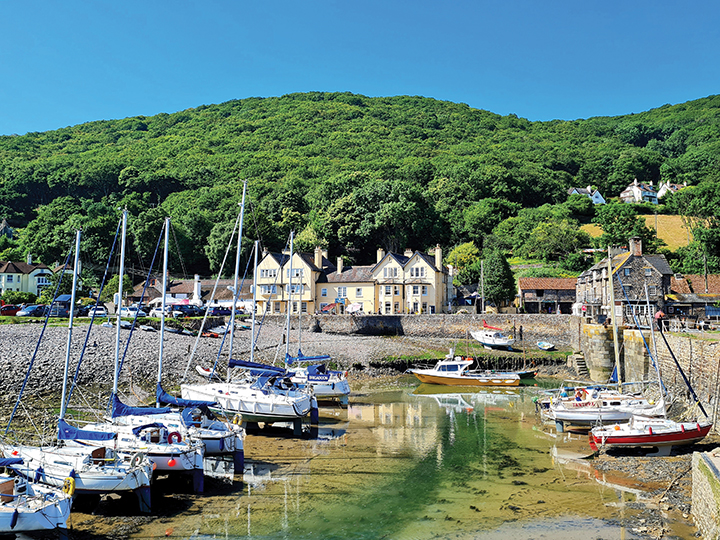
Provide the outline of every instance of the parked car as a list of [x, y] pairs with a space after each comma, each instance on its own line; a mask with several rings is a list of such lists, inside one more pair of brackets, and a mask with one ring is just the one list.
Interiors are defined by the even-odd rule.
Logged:
[[16, 313], [16, 316], [23, 317], [44, 317], [47, 311], [48, 306], [44, 305], [29, 305]]
[[86, 305], [84, 306], [79, 306], [76, 311], [76, 316], [81, 317], [88, 317], [89, 310], [94, 306], [90, 305]]
[[211, 316], [230, 316], [232, 311], [228, 308], [220, 306], [214, 306], [216, 307], [212, 307], [208, 308], [208, 315]]
[[14, 316], [21, 309], [20, 306], [11, 304], [7, 304], [7, 305], [0, 306], [0, 316]]
[[93, 317], [93, 314], [97, 318], [107, 317], [108, 315], [107, 309], [101, 305], [96, 307], [91, 305], [87, 313], [87, 317]]
[[[172, 317], [182, 316], [181, 312], [174, 309], [173, 306], [166, 306], [165, 311], [165, 318]], [[149, 317], [160, 318], [162, 314], [162, 307], [158, 306], [149, 311]]]
[[179, 317], [197, 317], [203, 315], [203, 311], [196, 306], [187, 304], [177, 304], [172, 306], [173, 311], [176, 311], [180, 313]]
[[55, 304], [50, 305], [50, 317], [60, 317], [69, 318], [69, 309], [63, 305]]
[[120, 307], [120, 317], [128, 318], [143, 317], [148, 317], [147, 313], [141, 310], [134, 306], [127, 307]]

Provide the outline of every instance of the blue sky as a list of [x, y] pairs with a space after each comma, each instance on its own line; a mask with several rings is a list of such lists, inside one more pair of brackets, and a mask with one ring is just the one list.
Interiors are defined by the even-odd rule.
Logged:
[[449, 2], [370, 0], [364, 2], [276, 0], [257, 2], [236, 0], [172, 1], [38, 0], [1, 0], [0, 11], [0, 135], [50, 130], [91, 121], [168, 113], [203, 105], [256, 96], [267, 97], [305, 91], [345, 91], [372, 96], [418, 95], [465, 104], [504, 115], [511, 113], [532, 120], [571, 119], [628, 114], [720, 93], [720, 2], [683, 2], [632, 0], [595, 2], [581, 1], [482, 0]]

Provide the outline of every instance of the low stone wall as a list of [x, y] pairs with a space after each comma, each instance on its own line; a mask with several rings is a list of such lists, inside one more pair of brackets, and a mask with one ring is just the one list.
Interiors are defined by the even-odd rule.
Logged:
[[702, 453], [694, 452], [692, 459], [692, 501], [691, 512], [695, 523], [701, 533], [703, 538], [713, 540], [720, 538], [720, 472], [718, 468], [720, 460], [710, 453]]
[[[467, 314], [437, 314], [431, 315], [311, 315], [301, 318], [304, 330], [325, 333], [371, 335], [398, 335], [418, 337], [465, 338], [470, 331], [482, 328], [484, 319], [488, 325], [500, 328], [506, 333], [513, 334], [519, 340], [521, 327], [523, 341], [528, 344], [533, 344], [539, 341], [548, 341], [559, 347], [580, 350], [579, 334], [581, 326], [581, 318], [568, 315], [513, 314], [487, 314], [483, 315]], [[281, 324], [282, 317], [270, 316], [266, 318]], [[295, 318], [290, 320], [293, 328], [297, 328], [298, 320]]]

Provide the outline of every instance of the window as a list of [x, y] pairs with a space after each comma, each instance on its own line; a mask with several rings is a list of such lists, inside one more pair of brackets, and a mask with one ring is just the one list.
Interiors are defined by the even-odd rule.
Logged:
[[536, 290], [536, 297], [540, 298], [543, 297], [544, 297], [544, 291], [545, 290], [540, 289]]
[[6, 278], [6, 282], [8, 283], [12, 283], [14, 279], [14, 276], [12, 275], [7, 275]]
[[629, 268], [625, 268], [624, 270], [624, 274], [625, 276], [629, 276], [631, 272], [631, 269]]
[[392, 293], [392, 287], [388, 285], [384, 287], [384, 293], [386, 296], [390, 296]]
[[46, 286], [50, 285], [50, 281], [46, 278], [47, 275], [41, 275], [37, 277], [37, 285], [40, 286]]
[[428, 292], [428, 287], [425, 285], [423, 285], [422, 288], [422, 294], [423, 296], [427, 296]]
[[298, 303], [297, 301], [293, 301], [292, 304], [292, 313], [297, 313], [298, 311]]
[[388, 278], [392, 278], [397, 277], [398, 273], [398, 271], [397, 267], [385, 267], [383, 270], [383, 277]]
[[260, 277], [263, 278], [273, 278], [277, 276], [277, 269], [261, 269], [260, 272]]
[[396, 313], [400, 313], [400, 304], [397, 302], [395, 302], [394, 305], [394, 312]]
[[410, 271], [410, 276], [413, 277], [425, 277], [426, 273], [425, 271], [426, 271], [425, 267], [412, 267]]
[[657, 294], [657, 287], [655, 286], [649, 286], [648, 288], [648, 292], [649, 296], [656, 296]]
[[362, 298], [363, 296], [363, 289], [361, 288], [356, 288], [355, 292], [355, 296], [358, 298]]
[[347, 287], [343, 286], [342, 287], [338, 287], [338, 298], [347, 298]]
[[327, 297], [327, 288], [322, 288], [321, 291], [321, 296], [323, 297]]
[[302, 294], [304, 290], [304, 288], [303, 284], [293, 284], [290, 288], [290, 294]]
[[277, 294], [277, 286], [275, 285], [263, 285], [265, 286], [261, 286], [262, 295], [263, 294], [267, 294], [265, 295], [273, 294]]
[[384, 307], [384, 313], [386, 314], [390, 314], [391, 312], [391, 303], [389, 302], [385, 302]]
[[273, 309], [275, 313], [280, 313], [281, 309], [280, 308], [280, 302], [274, 302], [273, 305]]
[[419, 303], [417, 302], [413, 302], [413, 313], [418, 313], [419, 309]]
[[652, 276], [652, 269], [650, 268], [645, 268], [644, 271], [645, 276], [648, 277]]
[[302, 301], [301, 306], [302, 313], [307, 313], [307, 302], [303, 302]]
[[292, 271], [292, 277], [291, 274], [290, 269], [289, 267], [286, 271], [286, 276], [288, 277], [295, 278], [302, 277], [303, 275], [303, 269], [301, 268], [293, 268]]
[[424, 302], [422, 304], [422, 311], [423, 313], [427, 313], [427, 304], [428, 303]]
[[419, 286], [417, 285], [413, 285], [412, 288], [412, 294], [414, 295], [418, 295], [419, 293]]
[[394, 286], [394, 294], [395, 296], [399, 296], [400, 294], [400, 287], [398, 286]]

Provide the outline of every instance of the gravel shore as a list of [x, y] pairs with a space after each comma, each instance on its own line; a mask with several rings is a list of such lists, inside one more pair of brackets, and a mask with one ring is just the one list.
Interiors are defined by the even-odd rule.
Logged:
[[[69, 329], [60, 326], [48, 327], [42, 333], [42, 323], [0, 325], [0, 385], [16, 397], [31, 360], [35, 356], [27, 387], [33, 393], [44, 394], [61, 390]], [[368, 366], [370, 362], [406, 355], [421, 355], [431, 349], [439, 354], [453, 344], [448, 341], [401, 337], [379, 337], [303, 332], [300, 345], [304, 355], [330, 355], [334, 363], [341, 369], [349, 369], [358, 364]], [[81, 323], [74, 326], [72, 337], [70, 369], [72, 374], [87, 338], [87, 345], [84, 355], [79, 378], [79, 385], [109, 384], [112, 380], [115, 351], [116, 329], [95, 325], [87, 337], [88, 323]], [[199, 338], [166, 332], [163, 349], [163, 382], [169, 386], [179, 384], [187, 369], [187, 380], [195, 380], [195, 365], [210, 367], [216, 362], [222, 339], [207, 337]], [[121, 374], [121, 382], [149, 383], [152, 388], [157, 377], [160, 333], [135, 330], [128, 345], [129, 330], [122, 329], [121, 334], [120, 357], [127, 351]], [[270, 362], [283, 358], [285, 351], [284, 328], [266, 323], [259, 334], [255, 361]], [[248, 358], [250, 347], [250, 329], [238, 329], [235, 333], [233, 356], [237, 358]], [[298, 333], [295, 329], [290, 336], [290, 353], [296, 355], [298, 348]], [[218, 366], [221, 372], [227, 364], [228, 343], [226, 340]]]

